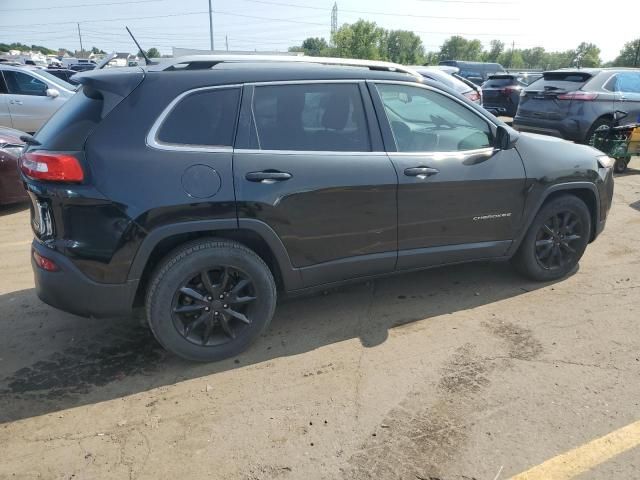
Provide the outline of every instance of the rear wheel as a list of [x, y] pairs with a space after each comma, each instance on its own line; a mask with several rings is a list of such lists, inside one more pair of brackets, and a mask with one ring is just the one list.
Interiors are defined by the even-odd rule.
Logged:
[[586, 136], [584, 144], [585, 143], [593, 146], [594, 142], [594, 135], [596, 131], [600, 129], [607, 130], [614, 125], [611, 119], [605, 118], [598, 118], [594, 123], [589, 130]]
[[247, 348], [267, 327], [274, 313], [276, 301], [276, 291], [274, 279], [269, 269], [258, 255], [238, 243], [220, 240], [201, 240], [186, 245], [170, 254], [155, 272], [147, 295], [146, 304], [147, 320], [158, 341], [168, 350], [188, 360], [203, 361], [216, 361], [238, 354]]
[[543, 206], [536, 216], [514, 258], [514, 264], [521, 273], [530, 278], [540, 281], [548, 281], [562, 278], [575, 268], [583, 254], [590, 239], [591, 225], [591, 218], [589, 210], [583, 201], [571, 194], [555, 198]]

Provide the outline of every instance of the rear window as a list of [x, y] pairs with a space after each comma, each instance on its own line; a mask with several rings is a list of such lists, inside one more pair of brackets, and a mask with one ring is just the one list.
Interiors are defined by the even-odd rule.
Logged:
[[102, 120], [103, 102], [102, 95], [91, 95], [96, 98], [88, 97], [82, 88], [60, 107], [57, 111], [41, 128], [35, 136], [45, 149], [54, 150], [81, 150], [86, 139], [93, 129]]
[[232, 146], [234, 137], [240, 94], [240, 88], [223, 88], [192, 93], [184, 98], [172, 109], [160, 128], [157, 137], [160, 142], [170, 144], [197, 145], [223, 147]]
[[488, 88], [498, 88], [516, 84], [518, 83], [515, 77], [511, 76], [491, 76], [483, 85], [483, 87]]
[[543, 75], [544, 80], [547, 81], [572, 82], [577, 83], [583, 83], [589, 80], [592, 76], [591, 74], [584, 72], [545, 72]]

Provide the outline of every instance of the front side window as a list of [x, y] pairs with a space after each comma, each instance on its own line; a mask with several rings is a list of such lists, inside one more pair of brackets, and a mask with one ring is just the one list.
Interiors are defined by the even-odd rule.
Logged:
[[325, 151], [371, 151], [371, 146], [360, 91], [357, 84], [326, 84], [311, 83], [307, 84], [255, 86], [252, 106], [259, 147], [266, 150]]
[[437, 92], [407, 85], [387, 84], [377, 84], [377, 88], [383, 103], [399, 152], [447, 152], [473, 150], [490, 147], [492, 143], [492, 134], [488, 123], [478, 115], [454, 100]]
[[163, 143], [183, 145], [195, 145], [217, 147], [228, 147], [233, 145], [234, 136], [240, 93], [240, 88], [225, 88], [201, 91], [190, 94], [181, 100], [170, 112], [158, 131], [157, 140]]
[[10, 94], [21, 95], [42, 96], [46, 96], [47, 84], [28, 74], [21, 72], [7, 70], [3, 72], [7, 86], [8, 91]]

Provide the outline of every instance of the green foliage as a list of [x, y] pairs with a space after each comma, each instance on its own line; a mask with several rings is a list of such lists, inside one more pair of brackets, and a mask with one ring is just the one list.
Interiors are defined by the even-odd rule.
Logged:
[[484, 53], [483, 57], [483, 61], [491, 63], [497, 63], [501, 54], [505, 51], [505, 46], [504, 42], [497, 40], [492, 40], [490, 43], [490, 48]]
[[301, 47], [302, 51], [307, 55], [312, 56], [320, 56], [328, 50], [328, 44], [324, 38], [315, 37], [311, 37], [304, 40]]
[[386, 48], [385, 41], [387, 37], [387, 31], [380, 27], [378, 27], [376, 23], [363, 20], [359, 20], [352, 24], [345, 24], [337, 30], [333, 37], [333, 42], [335, 46], [335, 55], [339, 57], [366, 59], [378, 59], [385, 58]]
[[476, 39], [472, 40], [468, 40], [463, 37], [455, 35], [451, 37], [444, 42], [440, 50], [440, 58], [443, 60], [451, 60], [482, 61], [483, 50], [481, 41]]
[[583, 42], [575, 49], [573, 61], [574, 66], [578, 66], [587, 68], [590, 67], [598, 67], [602, 64], [600, 57], [600, 49], [595, 44]]
[[640, 38], [632, 41], [625, 44], [621, 50], [619, 56], [612, 62], [612, 66], [623, 67], [640, 67]]
[[40, 52], [46, 55], [51, 54], [57, 54], [57, 50], [52, 50], [42, 46], [36, 45], [31, 45], [31, 46], [17, 42], [15, 42], [10, 44], [0, 43], [0, 52], [7, 52], [11, 50], [29, 51]]
[[423, 45], [420, 37], [411, 31], [401, 30], [394, 30], [389, 32], [386, 37], [386, 53], [383, 57], [393, 62], [408, 65], [415, 65], [423, 63], [425, 54]]
[[106, 54], [106, 52], [94, 46], [91, 50], [91, 53], [96, 54]]
[[148, 58], [160, 58], [161, 56], [161, 54], [157, 48], [153, 47], [146, 51], [146, 53]]

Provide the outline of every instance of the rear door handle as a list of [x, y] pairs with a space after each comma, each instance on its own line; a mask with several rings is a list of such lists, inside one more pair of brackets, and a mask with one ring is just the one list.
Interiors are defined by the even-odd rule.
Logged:
[[290, 173], [277, 171], [273, 170], [269, 170], [265, 171], [255, 172], [250, 172], [245, 175], [245, 178], [249, 181], [253, 182], [268, 183], [274, 183], [280, 181], [284, 181], [288, 180], [293, 177]]
[[404, 172], [406, 176], [412, 176], [425, 178], [439, 173], [439, 170], [429, 167], [419, 166], [421, 167], [414, 167], [405, 169]]

